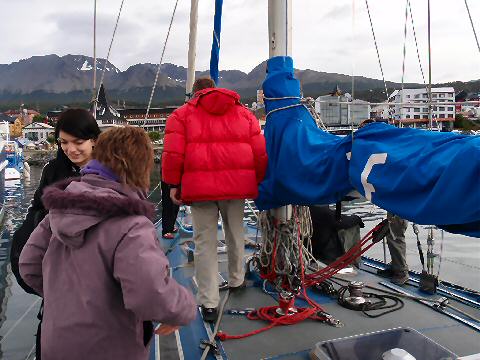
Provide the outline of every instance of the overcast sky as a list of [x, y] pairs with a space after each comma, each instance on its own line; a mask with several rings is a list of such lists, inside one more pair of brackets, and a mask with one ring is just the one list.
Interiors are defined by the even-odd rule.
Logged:
[[[360, 75], [380, 79], [381, 75], [364, 0], [293, 0], [293, 55], [295, 68], [339, 73]], [[6, 64], [37, 55], [54, 54], [93, 54], [93, 0], [0, 0], [2, 19], [0, 23], [1, 44], [0, 63]], [[432, 0], [432, 79], [434, 83], [457, 80], [469, 80], [480, 79], [480, 57], [466, 9], [464, 0]], [[122, 70], [136, 63], [159, 62], [175, 0], [125, 0], [119, 26], [110, 58], [111, 62]], [[224, 0], [220, 62], [220, 70], [236, 69], [248, 72], [268, 57], [267, 0]], [[386, 80], [400, 82], [402, 74], [403, 45], [405, 17], [405, 0], [368, 0]], [[163, 62], [186, 66], [187, 62], [189, 13], [190, 0], [180, 0]], [[197, 70], [208, 69], [213, 27], [214, 0], [200, 0], [197, 57]], [[106, 56], [121, 0], [97, 0], [97, 56]], [[428, 77], [427, 36], [427, 0], [410, 0], [424, 72]], [[406, 57], [405, 82], [422, 82], [411, 25], [409, 18]], [[480, 37], [480, 0], [467, 0], [478, 36]]]

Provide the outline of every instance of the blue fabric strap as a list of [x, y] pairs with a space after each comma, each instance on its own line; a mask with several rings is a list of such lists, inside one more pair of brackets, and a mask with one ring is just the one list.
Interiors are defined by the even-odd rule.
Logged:
[[210, 76], [217, 86], [219, 81], [219, 72], [218, 67], [219, 61], [220, 41], [222, 12], [223, 0], [215, 0], [215, 7], [214, 26], [212, 46], [211, 52], [210, 67]]

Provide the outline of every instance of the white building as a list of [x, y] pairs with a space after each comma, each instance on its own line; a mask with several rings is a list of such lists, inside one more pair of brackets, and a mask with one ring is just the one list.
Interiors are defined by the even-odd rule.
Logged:
[[358, 125], [363, 121], [370, 118], [370, 113], [371, 109], [369, 104], [365, 101], [356, 99], [352, 101], [351, 95], [347, 93], [343, 94], [337, 87], [332, 93], [318, 97], [315, 102], [315, 111], [319, 114], [322, 121], [326, 126], [345, 126]]
[[23, 137], [33, 141], [46, 141], [49, 134], [54, 133], [54, 127], [43, 123], [35, 122], [25, 126], [22, 130], [22, 135]]
[[[426, 88], [421, 88], [417, 89], [410, 89], [396, 90], [389, 96], [389, 102], [400, 103], [407, 103], [407, 105], [390, 105], [390, 116], [394, 123], [415, 124], [428, 124], [429, 120], [429, 105], [428, 107], [429, 97], [428, 92]], [[444, 87], [440, 88], [432, 88], [432, 117], [434, 122], [454, 122], [455, 118], [455, 92], [453, 87]]]
[[175, 106], [166, 106], [168, 107], [156, 108], [150, 108], [148, 117], [145, 121], [146, 108], [119, 109], [120, 114], [125, 118], [129, 125], [134, 126], [142, 127], [145, 131], [149, 132], [154, 131], [160, 132], [164, 132], [168, 116], [175, 110], [179, 107]]

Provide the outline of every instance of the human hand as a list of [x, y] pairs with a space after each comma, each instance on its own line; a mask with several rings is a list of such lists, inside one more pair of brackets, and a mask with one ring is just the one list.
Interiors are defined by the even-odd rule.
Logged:
[[180, 188], [171, 188], [170, 191], [170, 197], [173, 203], [179, 206], [182, 205], [181, 197], [181, 193]]
[[155, 330], [155, 334], [165, 336], [170, 334], [174, 332], [180, 328], [180, 326], [175, 326], [166, 324], [162, 324]]

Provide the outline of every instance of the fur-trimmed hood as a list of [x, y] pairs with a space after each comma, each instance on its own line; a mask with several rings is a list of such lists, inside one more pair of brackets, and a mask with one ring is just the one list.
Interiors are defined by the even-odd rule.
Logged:
[[85, 240], [85, 232], [92, 227], [106, 219], [118, 216], [141, 215], [153, 220], [155, 213], [154, 205], [145, 199], [145, 194], [126, 185], [105, 179], [97, 175], [89, 174], [82, 177], [64, 180], [46, 188], [42, 197], [43, 204], [49, 211], [50, 224], [53, 235], [60, 239], [66, 245], [76, 248], [81, 247]]

